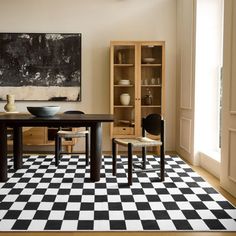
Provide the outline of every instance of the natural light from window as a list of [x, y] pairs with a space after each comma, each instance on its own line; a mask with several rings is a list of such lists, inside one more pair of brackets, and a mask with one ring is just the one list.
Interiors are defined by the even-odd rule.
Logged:
[[197, 3], [196, 42], [196, 53], [195, 84], [195, 125], [194, 123], [195, 131], [195, 150], [198, 152], [203, 153], [212, 158], [220, 161], [220, 101], [221, 79], [222, 56], [223, 34], [223, 0], [198, 0]]

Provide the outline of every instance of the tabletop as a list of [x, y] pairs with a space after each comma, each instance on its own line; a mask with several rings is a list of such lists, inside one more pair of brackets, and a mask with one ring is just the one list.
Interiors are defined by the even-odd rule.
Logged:
[[60, 123], [64, 123], [72, 125], [75, 124], [82, 123], [87, 124], [85, 123], [104, 122], [113, 122], [114, 120], [114, 116], [110, 114], [61, 114], [57, 114], [53, 116], [49, 117], [36, 117], [30, 114], [22, 113], [1, 113], [0, 116], [0, 121], [1, 123], [10, 124], [19, 124], [24, 125], [39, 124], [46, 123], [52, 125], [52, 124], [56, 125], [60, 125]]

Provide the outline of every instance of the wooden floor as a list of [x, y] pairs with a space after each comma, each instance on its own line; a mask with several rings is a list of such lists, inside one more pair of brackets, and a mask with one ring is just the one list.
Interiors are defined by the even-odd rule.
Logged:
[[[236, 232], [195, 232], [185, 232], [181, 231], [183, 232], [2, 232], [1, 231], [0, 236], [137, 236], [190, 236], [236, 236]], [[219, 180], [207, 172], [203, 169], [199, 167], [192, 166], [190, 165], [194, 171], [195, 170], [198, 173], [208, 182], [219, 192], [227, 199], [236, 206], [236, 198], [235, 198], [224, 190], [220, 186]]]

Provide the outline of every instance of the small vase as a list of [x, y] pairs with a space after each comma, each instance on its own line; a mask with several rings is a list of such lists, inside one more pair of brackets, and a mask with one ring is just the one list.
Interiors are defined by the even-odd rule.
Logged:
[[146, 95], [144, 99], [145, 105], [152, 105], [152, 97], [150, 95]]
[[124, 93], [120, 95], [120, 101], [122, 105], [129, 105], [130, 101], [130, 95], [128, 93]]
[[4, 110], [7, 112], [14, 112], [16, 110], [15, 105], [15, 96], [13, 95], [9, 95], [9, 94], [6, 96], [7, 100], [7, 104], [4, 106]]
[[147, 93], [144, 98], [144, 101], [145, 105], [152, 105], [153, 99], [153, 97], [150, 90], [148, 89], [147, 88]]

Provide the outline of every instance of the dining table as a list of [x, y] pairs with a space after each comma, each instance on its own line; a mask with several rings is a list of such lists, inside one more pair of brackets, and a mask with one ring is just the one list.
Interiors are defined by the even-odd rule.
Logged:
[[23, 162], [23, 155], [22, 128], [25, 127], [88, 127], [90, 128], [90, 179], [93, 183], [100, 180], [100, 174], [102, 155], [102, 123], [107, 122], [114, 122], [114, 116], [110, 114], [57, 114], [53, 116], [49, 117], [37, 117], [30, 114], [18, 113], [2, 113], [0, 116], [0, 182], [6, 182], [8, 178], [8, 171], [7, 158], [8, 154], [7, 141], [7, 129], [12, 127], [13, 131], [13, 161], [15, 170], [22, 168]]

